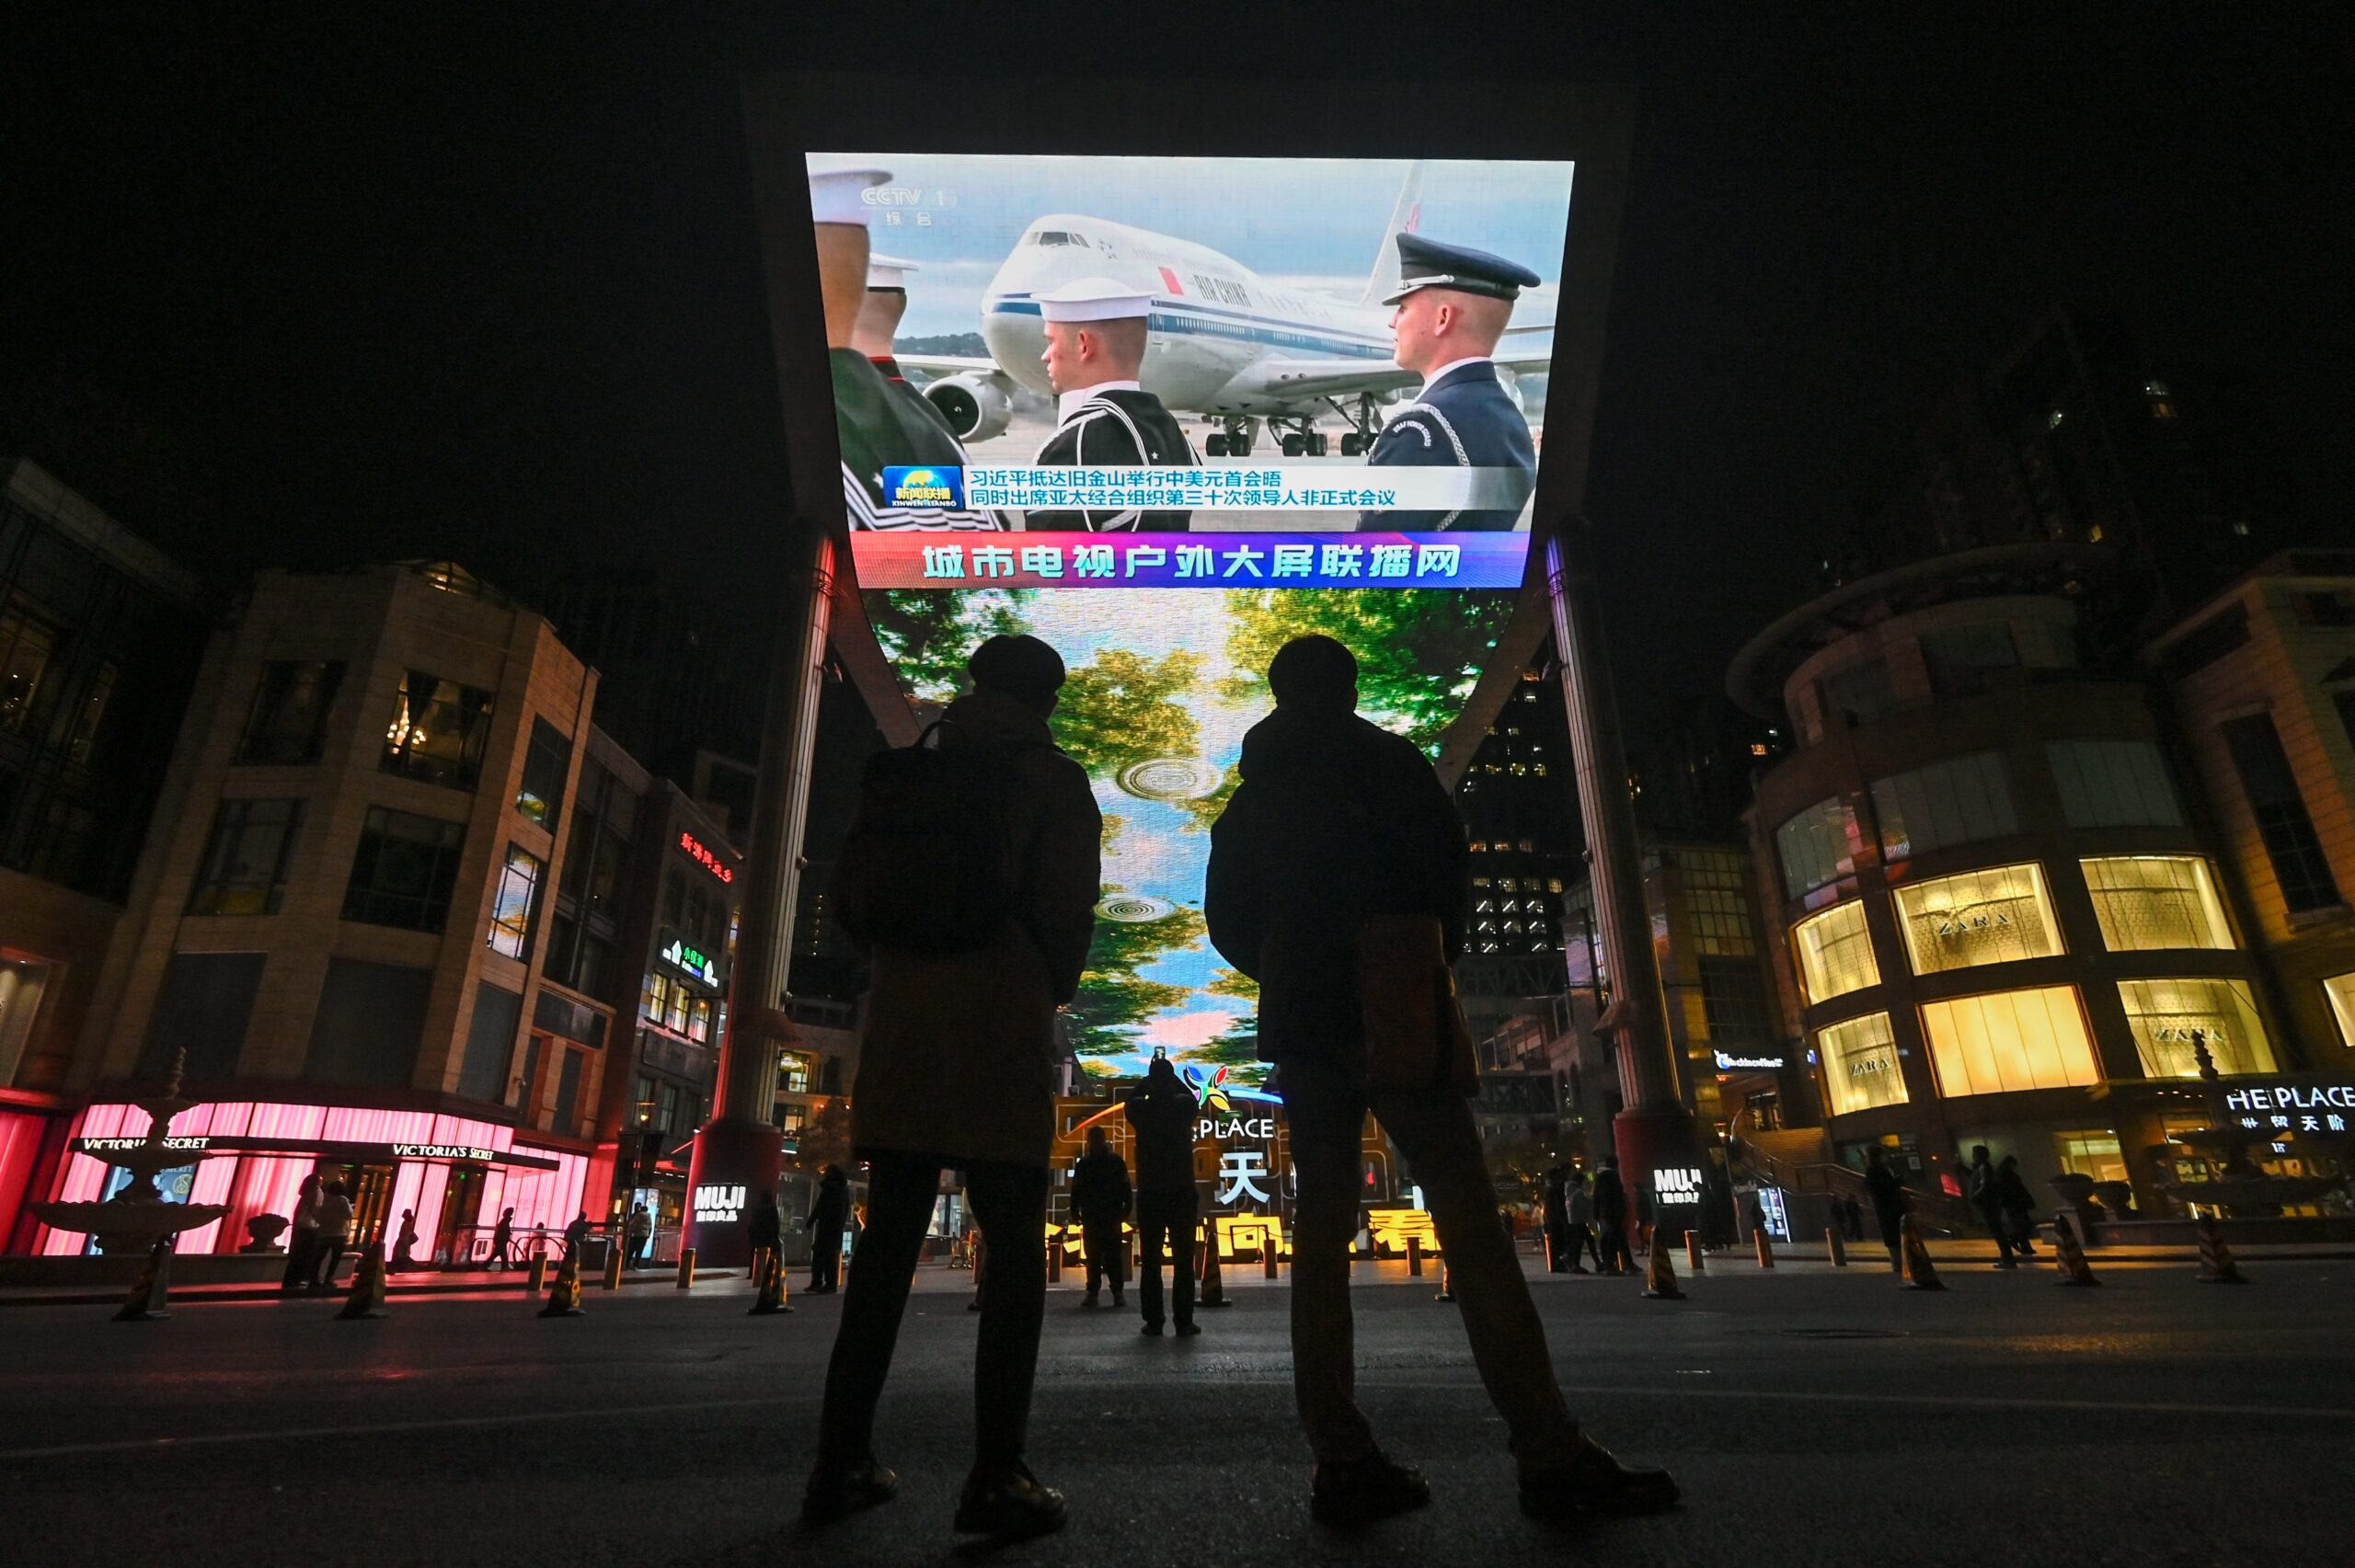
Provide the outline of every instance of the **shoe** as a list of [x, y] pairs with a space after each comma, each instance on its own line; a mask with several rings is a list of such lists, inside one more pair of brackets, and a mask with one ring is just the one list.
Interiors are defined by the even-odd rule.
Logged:
[[1163, 1324], [1156, 1322], [1147, 1322], [1142, 1325], [1141, 1333], [1145, 1336], [1159, 1337], [1164, 1333]]
[[1186, 1322], [1176, 1324], [1175, 1333], [1179, 1336], [1198, 1336], [1201, 1332], [1199, 1324], [1191, 1322]]
[[2005, 1270], [2016, 1268], [2017, 1265], [2016, 1260], [2007, 1258], [1997, 1261], [1993, 1266], [1999, 1270]]
[[1314, 1472], [1310, 1507], [1312, 1517], [1320, 1523], [1346, 1526], [1368, 1524], [1426, 1505], [1430, 1500], [1430, 1487], [1419, 1470], [1393, 1463], [1377, 1449], [1358, 1459], [1319, 1462]]
[[813, 1471], [805, 1493], [801, 1516], [806, 1524], [819, 1525], [833, 1522], [858, 1511], [890, 1502], [897, 1495], [896, 1473], [870, 1459], [844, 1468], [822, 1467]]
[[1678, 1504], [1681, 1491], [1665, 1469], [1626, 1467], [1592, 1439], [1581, 1437], [1575, 1455], [1567, 1465], [1523, 1472], [1519, 1482], [1521, 1512], [1534, 1518], [1565, 1518], [1584, 1511], [1626, 1516], [1661, 1512]]
[[1573, 1265], [1565, 1272], [1582, 1275], [1590, 1273], [1583, 1265]]
[[954, 1520], [954, 1529], [959, 1533], [985, 1535], [1004, 1541], [1024, 1539], [1059, 1530], [1065, 1523], [1066, 1506], [1063, 1494], [1040, 1483], [1026, 1467], [1017, 1463], [1011, 1471], [985, 1477], [978, 1472], [967, 1480]]

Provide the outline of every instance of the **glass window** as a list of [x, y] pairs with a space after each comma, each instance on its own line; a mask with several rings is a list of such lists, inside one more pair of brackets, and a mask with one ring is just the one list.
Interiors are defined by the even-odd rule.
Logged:
[[304, 803], [299, 799], [226, 799], [220, 804], [188, 908], [190, 914], [255, 915], [279, 913]]
[[1872, 791], [1884, 853], [1891, 859], [2016, 832], [2018, 827], [2002, 754], [1990, 750], [1873, 782]]
[[69, 758], [75, 763], [87, 763], [118, 678], [116, 664], [107, 661], [98, 666], [86, 690], [66, 738], [65, 748]]
[[808, 1057], [796, 1053], [784, 1053], [779, 1059], [779, 1089], [785, 1093], [806, 1093], [810, 1092], [811, 1062]]
[[1990, 994], [1925, 1004], [1920, 1009], [1941, 1095], [1954, 1097], [2095, 1083], [2100, 1077], [2074, 989], [2063, 986]]
[[697, 997], [691, 1000], [688, 1010], [685, 1031], [690, 1039], [701, 1043], [709, 1041], [713, 1010], [713, 1003], [709, 999]]
[[443, 930], [465, 831], [464, 825], [381, 807], [368, 808], [343, 908], [343, 919], [438, 933]]
[[1819, 1003], [1879, 983], [1880, 976], [1871, 945], [1862, 900], [1850, 899], [1798, 923], [1792, 929], [1793, 944], [1798, 955], [1806, 995], [1809, 1003]]
[[2289, 912], [2297, 913], [2332, 907], [2342, 900], [2270, 715], [2257, 714], [2227, 721], [2221, 727]]
[[2256, 1011], [2249, 984], [2242, 980], [2186, 978], [2120, 981], [2120, 991], [2145, 1074], [2154, 1078], [2199, 1078], [2195, 1045], [2204, 1042], [2220, 1073], [2230, 1075], [2275, 1071], [2276, 1062]]
[[1776, 841], [1787, 897], [1796, 898], [1855, 872], [1855, 856], [1863, 845], [1855, 812], [1837, 796], [1826, 798], [1786, 820], [1776, 830]]
[[1770, 1024], [1763, 983], [1754, 958], [1701, 956], [1696, 958], [1706, 1035], [1713, 1041], [1761, 1042], [1773, 1040], [1775, 1033]]
[[2072, 740], [2048, 743], [2047, 750], [2067, 821], [2072, 827], [2179, 826], [2185, 821], [2182, 807], [2157, 746], [2141, 740]]
[[0, 733], [28, 730], [47, 674], [56, 657], [62, 635], [58, 628], [14, 608], [0, 612]]
[[535, 717], [516, 805], [519, 812], [528, 819], [553, 831], [559, 817], [571, 749], [569, 740], [543, 719]]
[[490, 949], [511, 958], [528, 960], [545, 862], [522, 847], [511, 842], [496, 889], [488, 937]]
[[1818, 1030], [1816, 1039], [1832, 1110], [1834, 1115], [1907, 1102], [1908, 1095], [1888, 1013], [1876, 1013]]
[[294, 765], [316, 763], [322, 758], [327, 720], [345, 670], [343, 662], [273, 660], [265, 664], [235, 761], [242, 764]]
[[2054, 956], [2062, 952], [2039, 864], [2031, 862], [1959, 874], [1895, 888], [1895, 899], [1915, 973], [1929, 974], [1979, 965]]
[[2355, 971], [2326, 979], [2323, 982], [2326, 996], [2333, 1010], [2343, 1045], [2355, 1045]]
[[2062, 1171], [2085, 1176], [2097, 1182], [2123, 1181], [2130, 1180], [2119, 1136], [2107, 1128], [2056, 1131], [2052, 1136], [2058, 1164]]
[[2180, 948], [2231, 949], [2234, 943], [2206, 861], [2193, 856], [2124, 856], [2084, 859], [2081, 863], [2106, 945], [2115, 952]]
[[2017, 667], [2022, 662], [2009, 625], [2000, 621], [1932, 630], [1922, 635], [1921, 647], [1934, 691], [1943, 697], [1958, 697], [1985, 691], [1994, 671]]
[[409, 670], [403, 676], [382, 760], [384, 771], [450, 787], [472, 790], [478, 779], [481, 759], [490, 728], [491, 693]]
[[1897, 706], [1896, 694], [1887, 662], [1877, 655], [1843, 667], [1823, 676], [1818, 686], [1827, 728], [1837, 731], [1868, 722]]
[[32, 959], [0, 956], [0, 1089], [14, 1086], [53, 966]]

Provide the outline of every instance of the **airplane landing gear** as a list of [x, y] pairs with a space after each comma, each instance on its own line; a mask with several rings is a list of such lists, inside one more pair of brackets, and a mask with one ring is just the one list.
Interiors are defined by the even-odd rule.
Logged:
[[1354, 427], [1341, 437], [1340, 452], [1345, 457], [1360, 456], [1370, 452], [1379, 431], [1374, 419], [1375, 398], [1368, 395], [1359, 396], [1354, 413], [1337, 403], [1331, 405]]
[[1281, 450], [1285, 457], [1323, 456], [1329, 452], [1329, 440], [1325, 434], [1315, 429], [1312, 419], [1307, 418], [1269, 418], [1270, 428], [1281, 432]]
[[1217, 420], [1223, 429], [1206, 437], [1203, 445], [1204, 455], [1211, 457], [1242, 457], [1249, 455], [1256, 443], [1259, 421], [1256, 418], [1226, 417]]

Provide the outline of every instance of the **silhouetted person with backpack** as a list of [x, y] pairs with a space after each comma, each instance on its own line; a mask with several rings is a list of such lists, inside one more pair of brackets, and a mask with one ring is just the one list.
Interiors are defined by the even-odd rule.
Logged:
[[1160, 1335], [1165, 1320], [1160, 1268], [1166, 1253], [1172, 1263], [1172, 1317], [1178, 1336], [1192, 1336], [1200, 1332], [1194, 1318], [1194, 1234], [1199, 1206], [1193, 1166], [1196, 1102], [1166, 1056], [1155, 1055], [1143, 1084], [1128, 1097], [1123, 1112], [1136, 1141], [1136, 1211], [1141, 1250], [1140, 1293], [1144, 1334]]
[[1592, 1209], [1598, 1238], [1596, 1272], [1627, 1273], [1635, 1267], [1627, 1236], [1628, 1205], [1626, 1185], [1618, 1172], [1616, 1155], [1604, 1155], [1592, 1182]]
[[1474, 1069], [1445, 966], [1461, 949], [1466, 853], [1462, 821], [1430, 762], [1412, 742], [1356, 715], [1358, 661], [1338, 640], [1315, 635], [1286, 643], [1266, 670], [1277, 708], [1243, 739], [1238, 785], [1213, 830], [1203, 908], [1212, 944], [1232, 967], [1259, 983], [1258, 1043], [1277, 1067], [1296, 1180], [1292, 1323], [1295, 1395], [1315, 1461], [1309, 1508], [1318, 1521], [1358, 1525], [1427, 1504], [1430, 1490], [1419, 1472], [1385, 1457], [1355, 1398], [1349, 1247], [1361, 1220], [1361, 1127], [1371, 1111], [1425, 1188], [1482, 1383], [1508, 1427], [1524, 1513], [1552, 1518], [1584, 1511], [1646, 1513], [1673, 1505], [1678, 1490], [1665, 1471], [1629, 1470], [1580, 1431], [1563, 1399], [1521, 1261], [1497, 1213], [1495, 1187], [1466, 1093]]
[[1115, 1306], [1124, 1305], [1124, 1241], [1122, 1227], [1132, 1209], [1132, 1189], [1127, 1164], [1109, 1146], [1105, 1130], [1100, 1127], [1089, 1129], [1086, 1151], [1074, 1166], [1071, 1202], [1083, 1228], [1086, 1287], [1083, 1306], [1093, 1309], [1098, 1305], [1100, 1285], [1109, 1282]]
[[1011, 1539], [1061, 1528], [1064, 1499], [1038, 1482], [1022, 1461], [1045, 1297], [1044, 1230], [1055, 1120], [1055, 1010], [1074, 998], [1089, 948], [1100, 887], [1100, 817], [1085, 771], [1055, 747], [1047, 722], [1065, 675], [1061, 657], [1035, 637], [998, 636], [982, 643], [967, 664], [974, 685], [915, 746], [879, 753], [868, 761], [857, 815], [840, 859], [834, 904], [845, 931], [871, 949], [872, 980], [852, 1110], [854, 1148], [870, 1169], [867, 1222], [829, 1365], [818, 1450], [804, 1503], [804, 1519], [819, 1524], [891, 1499], [897, 1480], [873, 1452], [873, 1420], [945, 1167], [959, 1169], [988, 1246], [988, 1285], [980, 1321], [975, 1372], [976, 1455], [955, 1516], [958, 1530]]

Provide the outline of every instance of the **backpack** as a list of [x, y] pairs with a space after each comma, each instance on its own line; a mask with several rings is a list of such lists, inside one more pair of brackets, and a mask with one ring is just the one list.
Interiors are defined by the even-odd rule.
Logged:
[[949, 955], [978, 950], [995, 938], [1015, 901], [1006, 827], [1017, 750], [996, 746], [944, 748], [936, 740], [944, 723], [936, 721], [911, 746], [877, 752], [868, 759], [862, 776], [858, 809], [839, 861], [833, 889], [834, 910], [845, 931], [864, 944], [927, 955]]

